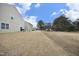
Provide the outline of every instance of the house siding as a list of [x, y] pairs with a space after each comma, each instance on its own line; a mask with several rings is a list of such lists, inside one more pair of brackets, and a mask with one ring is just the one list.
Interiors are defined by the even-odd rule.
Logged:
[[24, 26], [26, 31], [30, 31], [29, 32], [33, 30], [33, 25], [25, 21], [25, 26]]
[[[26, 30], [24, 31], [28, 31], [27, 30], [26, 28], [30, 25], [27, 24], [27, 27], [24, 26], [26, 25], [25, 22], [20, 14], [17, 10], [14, 5], [10, 5], [6, 3], [0, 3], [0, 32], [20, 32], [20, 27], [21, 27]], [[1, 29], [1, 23], [9, 24], [9, 29]], [[13, 19], [10, 18], [13, 17]], [[29, 29], [28, 28], [28, 30], [29, 30]]]

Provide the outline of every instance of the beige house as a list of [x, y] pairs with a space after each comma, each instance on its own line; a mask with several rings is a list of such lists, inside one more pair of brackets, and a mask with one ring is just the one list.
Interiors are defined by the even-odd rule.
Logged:
[[[25, 23], [24, 19], [22, 17], [15, 7], [16, 6], [5, 3], [0, 3], [0, 32], [14, 32], [27, 31], [31, 31], [32, 30], [32, 26], [29, 26], [31, 25], [27, 22]], [[27, 28], [28, 28], [28, 29], [27, 30]]]

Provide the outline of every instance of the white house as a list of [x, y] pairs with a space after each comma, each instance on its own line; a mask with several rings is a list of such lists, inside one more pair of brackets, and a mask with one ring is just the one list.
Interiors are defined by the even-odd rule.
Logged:
[[24, 29], [27, 31], [32, 31], [33, 29], [33, 25], [32, 24], [25, 21], [25, 25]]
[[[26, 27], [27, 29], [29, 24], [26, 22], [26, 24], [24, 20], [18, 11], [17, 10], [15, 6], [13, 5], [12, 5], [5, 3], [0, 3], [0, 32], [18, 32], [23, 31], [28, 31], [30, 29], [27, 30]], [[32, 26], [31, 29], [32, 31]], [[28, 25], [27, 26], [27, 24], [28, 24]], [[29, 27], [30, 27], [30, 26], [29, 25]]]

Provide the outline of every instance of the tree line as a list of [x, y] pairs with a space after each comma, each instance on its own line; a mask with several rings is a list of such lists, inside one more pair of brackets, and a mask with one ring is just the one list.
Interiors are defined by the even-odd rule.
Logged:
[[77, 21], [72, 21], [67, 18], [63, 15], [62, 15], [58, 17], [53, 21], [52, 25], [51, 23], [46, 23], [43, 21], [42, 20], [38, 21], [37, 27], [38, 25], [39, 30], [48, 30], [49, 32], [50, 29], [54, 31], [79, 31], [79, 19], [75, 20]]

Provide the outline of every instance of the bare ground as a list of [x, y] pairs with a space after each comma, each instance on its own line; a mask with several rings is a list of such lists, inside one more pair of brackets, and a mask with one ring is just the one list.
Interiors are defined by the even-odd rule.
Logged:
[[79, 33], [75, 33], [61, 32], [47, 32], [41, 31], [43, 32], [39, 31], [34, 31], [36, 32], [24, 32], [10, 33], [1, 33], [0, 36], [0, 55], [5, 56], [64, 56], [68, 55], [66, 56], [71, 55], [69, 56], [75, 55], [73, 56], [77, 55], [75, 56], [79, 55]]

